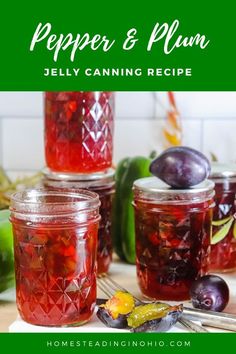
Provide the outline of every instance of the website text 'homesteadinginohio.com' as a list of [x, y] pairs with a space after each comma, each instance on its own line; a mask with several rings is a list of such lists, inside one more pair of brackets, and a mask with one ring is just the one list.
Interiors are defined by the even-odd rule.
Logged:
[[75, 340], [71, 340], [48, 340], [44, 342], [47, 348], [78, 348], [119, 348], [125, 347], [130, 348], [150, 348], [179, 347], [186, 347], [191, 348], [191, 340], [170, 340], [166, 339], [156, 340], [121, 340]]

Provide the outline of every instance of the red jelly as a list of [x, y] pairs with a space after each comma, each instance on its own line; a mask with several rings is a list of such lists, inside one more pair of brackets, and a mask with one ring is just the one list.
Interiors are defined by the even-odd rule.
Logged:
[[56, 326], [80, 325], [86, 322], [91, 318], [96, 302], [96, 259], [97, 237], [99, 218], [99, 200], [97, 194], [86, 191], [81, 191], [76, 194], [72, 193], [52, 192], [40, 190], [30, 190], [23, 192], [18, 192], [12, 196], [11, 213], [11, 221], [13, 225], [16, 281], [16, 299], [19, 312], [23, 320], [35, 325]]
[[109, 92], [45, 92], [45, 154], [47, 166], [53, 171], [75, 173], [88, 173], [102, 171], [110, 167], [112, 163], [113, 143], [113, 126], [114, 98], [113, 93]]
[[104, 172], [85, 175], [73, 174], [60, 174], [46, 170], [43, 181], [43, 186], [51, 190], [58, 190], [71, 191], [75, 192], [79, 189], [87, 189], [97, 193], [101, 202], [100, 211], [101, 219], [99, 224], [98, 235], [97, 265], [98, 274], [107, 273], [112, 259], [112, 249], [111, 228], [112, 216], [111, 218], [113, 197], [115, 191], [114, 170], [110, 169]]
[[216, 205], [214, 209], [213, 219], [214, 223], [223, 222], [223, 224], [218, 226], [217, 225], [213, 226], [213, 239], [217, 232], [229, 222], [231, 225], [227, 233], [223, 239], [217, 243], [211, 246], [210, 269], [214, 272], [228, 272], [236, 270], [236, 237], [234, 237], [233, 233], [235, 222], [235, 215], [236, 209], [235, 205], [236, 189], [236, 165], [232, 164], [228, 164], [212, 163], [212, 171], [211, 178], [215, 184], [215, 199]]
[[206, 181], [199, 185], [187, 190], [176, 190], [172, 189], [156, 177], [150, 177], [134, 181], [134, 197], [136, 240], [136, 260], [138, 281], [142, 293], [148, 297], [161, 300], [173, 300], [180, 301], [189, 299], [189, 289], [193, 281], [198, 277], [207, 273], [209, 264], [210, 242], [212, 215], [214, 189], [214, 183], [210, 181]]

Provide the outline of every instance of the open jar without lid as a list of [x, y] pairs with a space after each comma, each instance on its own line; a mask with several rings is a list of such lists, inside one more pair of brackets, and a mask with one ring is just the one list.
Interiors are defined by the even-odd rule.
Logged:
[[198, 277], [206, 274], [208, 270], [209, 260], [212, 214], [214, 190], [214, 183], [208, 180], [194, 187], [184, 190], [178, 189], [174, 189], [167, 185], [156, 177], [149, 177], [135, 181], [133, 186], [135, 215], [137, 274], [140, 287], [143, 294], [151, 298], [163, 300], [178, 300], [180, 301], [189, 299], [189, 289], [193, 281]]
[[[235, 214], [236, 210], [235, 206], [236, 188], [236, 164], [212, 163], [212, 170], [210, 178], [215, 184], [215, 201], [216, 205], [214, 209], [213, 218], [213, 232], [210, 262], [210, 270], [216, 272], [228, 272], [236, 270], [236, 233], [234, 236], [235, 220]], [[220, 232], [222, 237], [218, 238]], [[221, 232], [223, 227], [223, 231], [226, 230], [226, 232]]]
[[100, 221], [98, 233], [98, 243], [97, 260], [98, 274], [106, 273], [108, 271], [112, 258], [112, 242], [111, 233], [112, 211], [112, 205], [115, 189], [115, 182], [114, 178], [115, 172], [113, 169], [109, 169], [104, 172], [99, 172], [92, 174], [58, 174], [47, 169], [44, 170], [43, 187], [52, 190], [76, 191], [79, 189], [87, 189], [91, 191], [96, 192], [99, 196], [101, 204], [100, 209], [101, 220]]
[[10, 218], [13, 227], [16, 281], [16, 297], [18, 310], [22, 318], [31, 324], [53, 326], [66, 326], [83, 324], [91, 318], [96, 302], [96, 260], [97, 238], [99, 219], [99, 196], [92, 192], [82, 190], [72, 193], [41, 190], [43, 189], [21, 191], [12, 195], [10, 208], [11, 214]]

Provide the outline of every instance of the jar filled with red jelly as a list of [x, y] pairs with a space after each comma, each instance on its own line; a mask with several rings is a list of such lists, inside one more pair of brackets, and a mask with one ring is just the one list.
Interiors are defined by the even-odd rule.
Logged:
[[18, 192], [11, 197], [11, 220], [13, 228], [16, 283], [16, 299], [18, 310], [22, 319], [31, 324], [46, 326], [64, 326], [81, 325], [90, 319], [94, 311], [96, 300], [96, 257], [98, 225], [100, 220], [99, 211], [99, 196], [93, 192], [81, 190], [76, 193], [68, 193], [36, 189]]
[[45, 92], [45, 152], [46, 164], [52, 171], [75, 173], [91, 173], [105, 170], [110, 167], [112, 163], [113, 145], [113, 136], [114, 94], [111, 92]]
[[137, 275], [140, 288], [143, 294], [149, 298], [161, 300], [169, 300], [180, 301], [189, 299], [189, 290], [193, 281], [199, 277], [207, 273], [209, 264], [210, 248], [211, 226], [213, 209], [214, 183], [207, 180], [196, 186], [185, 190], [178, 189], [174, 189], [155, 177], [149, 177], [134, 181], [134, 195], [135, 222], [136, 242], [136, 259]]
[[214, 209], [213, 218], [213, 230], [210, 263], [210, 269], [214, 272], [228, 272], [236, 270], [236, 226], [235, 217], [236, 209], [235, 205], [236, 187], [236, 164], [229, 164], [213, 163], [212, 166], [211, 178], [215, 185], [215, 201], [216, 205]]
[[109, 169], [104, 172], [89, 174], [59, 174], [46, 169], [44, 172], [43, 186], [48, 189], [53, 190], [62, 190], [75, 192], [79, 189], [87, 189], [91, 191], [96, 192], [99, 196], [101, 204], [100, 207], [100, 211], [101, 219], [99, 224], [98, 235], [97, 264], [97, 268], [98, 274], [107, 273], [112, 259], [112, 242], [111, 233], [112, 211], [112, 204], [115, 190], [114, 169]]

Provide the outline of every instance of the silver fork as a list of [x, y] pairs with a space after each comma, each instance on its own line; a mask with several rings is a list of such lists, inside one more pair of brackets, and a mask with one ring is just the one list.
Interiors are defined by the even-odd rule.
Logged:
[[[121, 286], [109, 276], [106, 274], [101, 274], [103, 275], [98, 275], [98, 279], [97, 284], [98, 288], [109, 298], [114, 295], [114, 291], [120, 290], [124, 292], [127, 292], [131, 294], [128, 290]], [[198, 333], [208, 333], [209, 331], [203, 327], [187, 319], [182, 315], [178, 322], [187, 329], [191, 332]], [[132, 294], [137, 304], [145, 304], [147, 303], [137, 297]]]

